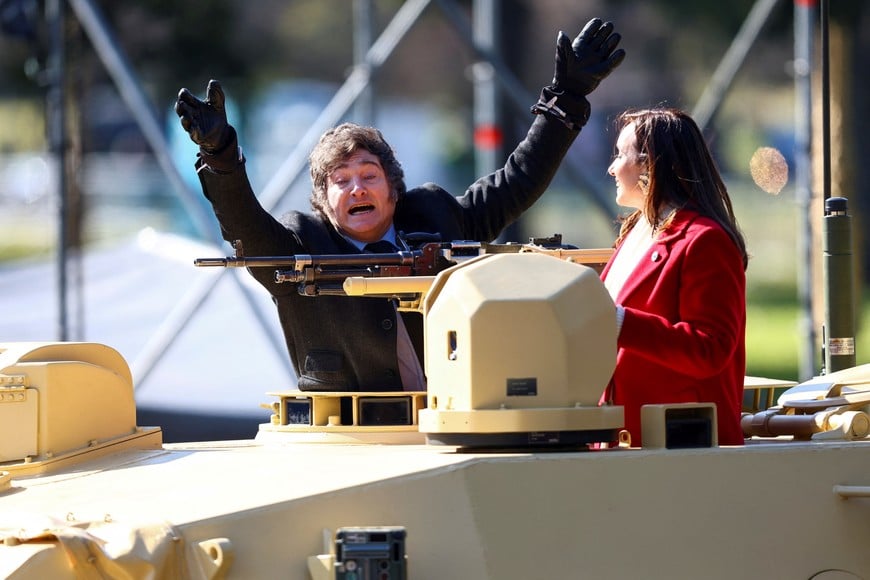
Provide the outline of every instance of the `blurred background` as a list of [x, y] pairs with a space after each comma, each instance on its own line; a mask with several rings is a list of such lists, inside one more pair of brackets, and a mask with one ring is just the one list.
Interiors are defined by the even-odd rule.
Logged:
[[[606, 173], [615, 140], [613, 117], [626, 108], [665, 105], [688, 109], [704, 129], [725, 178], [752, 257], [748, 270], [747, 374], [802, 381], [821, 372], [824, 295], [820, 237], [825, 193], [848, 198], [853, 238], [852, 253], [857, 363], [870, 361], [863, 297], [870, 269], [863, 223], [868, 211], [868, 121], [870, 2], [833, 2], [826, 13], [813, 0], [439, 0], [212, 0], [208, 2], [76, 0], [0, 0], [0, 313], [0, 342], [70, 340], [103, 342], [121, 351], [133, 368], [142, 425], [163, 423], [167, 439], [250, 437], [268, 417], [266, 392], [293, 388], [295, 381], [268, 296], [244, 273], [194, 269], [192, 258], [230, 255], [200, 190], [193, 167], [196, 151], [171, 109], [182, 86], [203, 97], [209, 79], [220, 79], [227, 95], [230, 121], [238, 130], [253, 186], [272, 213], [308, 208], [307, 154], [322, 131], [345, 119], [379, 126], [403, 163], [409, 187], [431, 180], [460, 195], [470, 182], [500, 166], [531, 123], [529, 108], [552, 77], [556, 34], [561, 29], [573, 37], [592, 16], [615, 22], [628, 58], [590, 97], [592, 115], [548, 192], [504, 238], [515, 241], [561, 233], [565, 242], [588, 248], [612, 246], [616, 231], [613, 181]], [[823, 86], [829, 86], [830, 180], [825, 179]], [[830, 83], [822, 84], [825, 62]]]

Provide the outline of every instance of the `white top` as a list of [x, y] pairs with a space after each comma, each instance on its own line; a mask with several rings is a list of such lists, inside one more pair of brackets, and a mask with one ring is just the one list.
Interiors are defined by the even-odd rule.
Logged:
[[651, 247], [657, 235], [647, 220], [642, 216], [626, 236], [611, 266], [604, 283], [613, 300], [616, 302], [618, 296], [628, 278]]

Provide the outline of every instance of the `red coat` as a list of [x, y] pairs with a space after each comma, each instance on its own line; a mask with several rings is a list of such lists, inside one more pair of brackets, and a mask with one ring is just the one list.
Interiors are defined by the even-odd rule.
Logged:
[[[738, 445], [744, 442], [740, 425], [745, 371], [745, 271], [740, 251], [725, 231], [712, 220], [685, 208], [677, 213], [672, 224], [662, 233], [629, 277], [615, 301], [625, 308], [625, 317], [617, 343], [618, 349], [615, 372], [602, 399], [624, 406], [626, 428], [632, 435], [632, 445], [641, 445], [640, 406], [649, 403], [712, 402], [717, 405], [719, 445]], [[602, 272], [602, 279], [606, 278], [612, 263], [613, 257]]]

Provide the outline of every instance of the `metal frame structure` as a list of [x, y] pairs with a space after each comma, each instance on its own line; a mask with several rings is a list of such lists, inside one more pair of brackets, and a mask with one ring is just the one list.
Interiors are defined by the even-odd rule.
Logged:
[[[525, 89], [498, 53], [499, 2], [492, 0], [473, 0], [473, 17], [470, 21], [456, 0], [406, 0], [377, 38], [373, 36], [372, 0], [355, 0], [354, 66], [350, 74], [258, 195], [266, 211], [276, 208], [306, 168], [308, 153], [322, 133], [354, 110], [357, 117], [365, 119], [373, 115], [372, 81], [401, 41], [431, 4], [435, 4], [479, 59], [475, 77], [475, 121], [478, 125], [495, 122], [495, 110], [502, 96], [519, 113], [527, 114], [529, 105], [536, 98]], [[174, 187], [200, 233], [211, 242], [223, 244], [212, 217], [197, 194], [185, 183], [168, 153], [169, 147], [155, 112], [118, 43], [93, 0], [68, 0], [69, 5], [142, 131], [164, 173]], [[795, 1], [797, 125], [797, 188], [805, 230], [800, 233], [799, 263], [809, 269], [809, 200], [811, 196], [809, 152], [809, 84], [812, 48], [812, 0]], [[757, 0], [692, 113], [702, 129], [713, 119], [753, 43], [779, 0]], [[139, 388], [145, 383], [150, 372], [201, 307], [217, 283], [227, 274], [201, 279], [174, 308], [131, 365]], [[50, 75], [53, 81], [49, 93], [49, 105], [52, 149], [60, 161], [60, 206], [65, 198], [63, 168], [63, 34], [64, 0], [48, 0], [46, 13], [53, 35]], [[804, 321], [803, 334], [807, 339], [801, 360], [801, 376], [810, 376], [815, 355], [815, 335], [811, 316], [812, 297], [809, 271], [802, 270], [801, 293]], [[612, 217], [611, 197], [585, 175], [583, 169], [567, 159], [562, 169], [590, 195], [598, 208]], [[67, 268], [62, 223], [59, 256], [59, 339], [67, 340]], [[271, 331], [250, 292], [238, 279], [239, 271], [232, 276], [289, 373], [293, 374], [281, 338]], [[478, 150], [478, 173], [493, 171], [502, 159], [486, 158], [486, 152]]]

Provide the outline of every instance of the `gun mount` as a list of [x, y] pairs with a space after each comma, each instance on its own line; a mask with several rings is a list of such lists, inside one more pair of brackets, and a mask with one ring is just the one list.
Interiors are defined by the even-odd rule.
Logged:
[[[343, 284], [349, 296], [416, 296], [414, 303], [425, 319], [425, 367], [429, 381], [426, 406], [407, 393], [322, 395], [321, 400], [306, 393], [275, 393], [280, 401], [273, 408], [272, 425], [264, 430], [305, 433], [318, 426], [334, 434], [348, 430], [345, 426], [358, 426], [357, 432], [371, 430], [371, 423], [365, 426], [365, 416], [388, 415], [402, 420], [380, 423], [396, 430], [403, 426], [419, 428], [429, 442], [468, 448], [574, 447], [617, 440], [623, 423], [622, 407], [598, 406], [599, 395], [615, 367], [616, 345], [615, 307], [596, 272], [591, 268], [534, 252], [483, 254], [433, 275], [379, 278], [349, 277]], [[345, 398], [349, 407], [343, 413], [338, 399]]]

